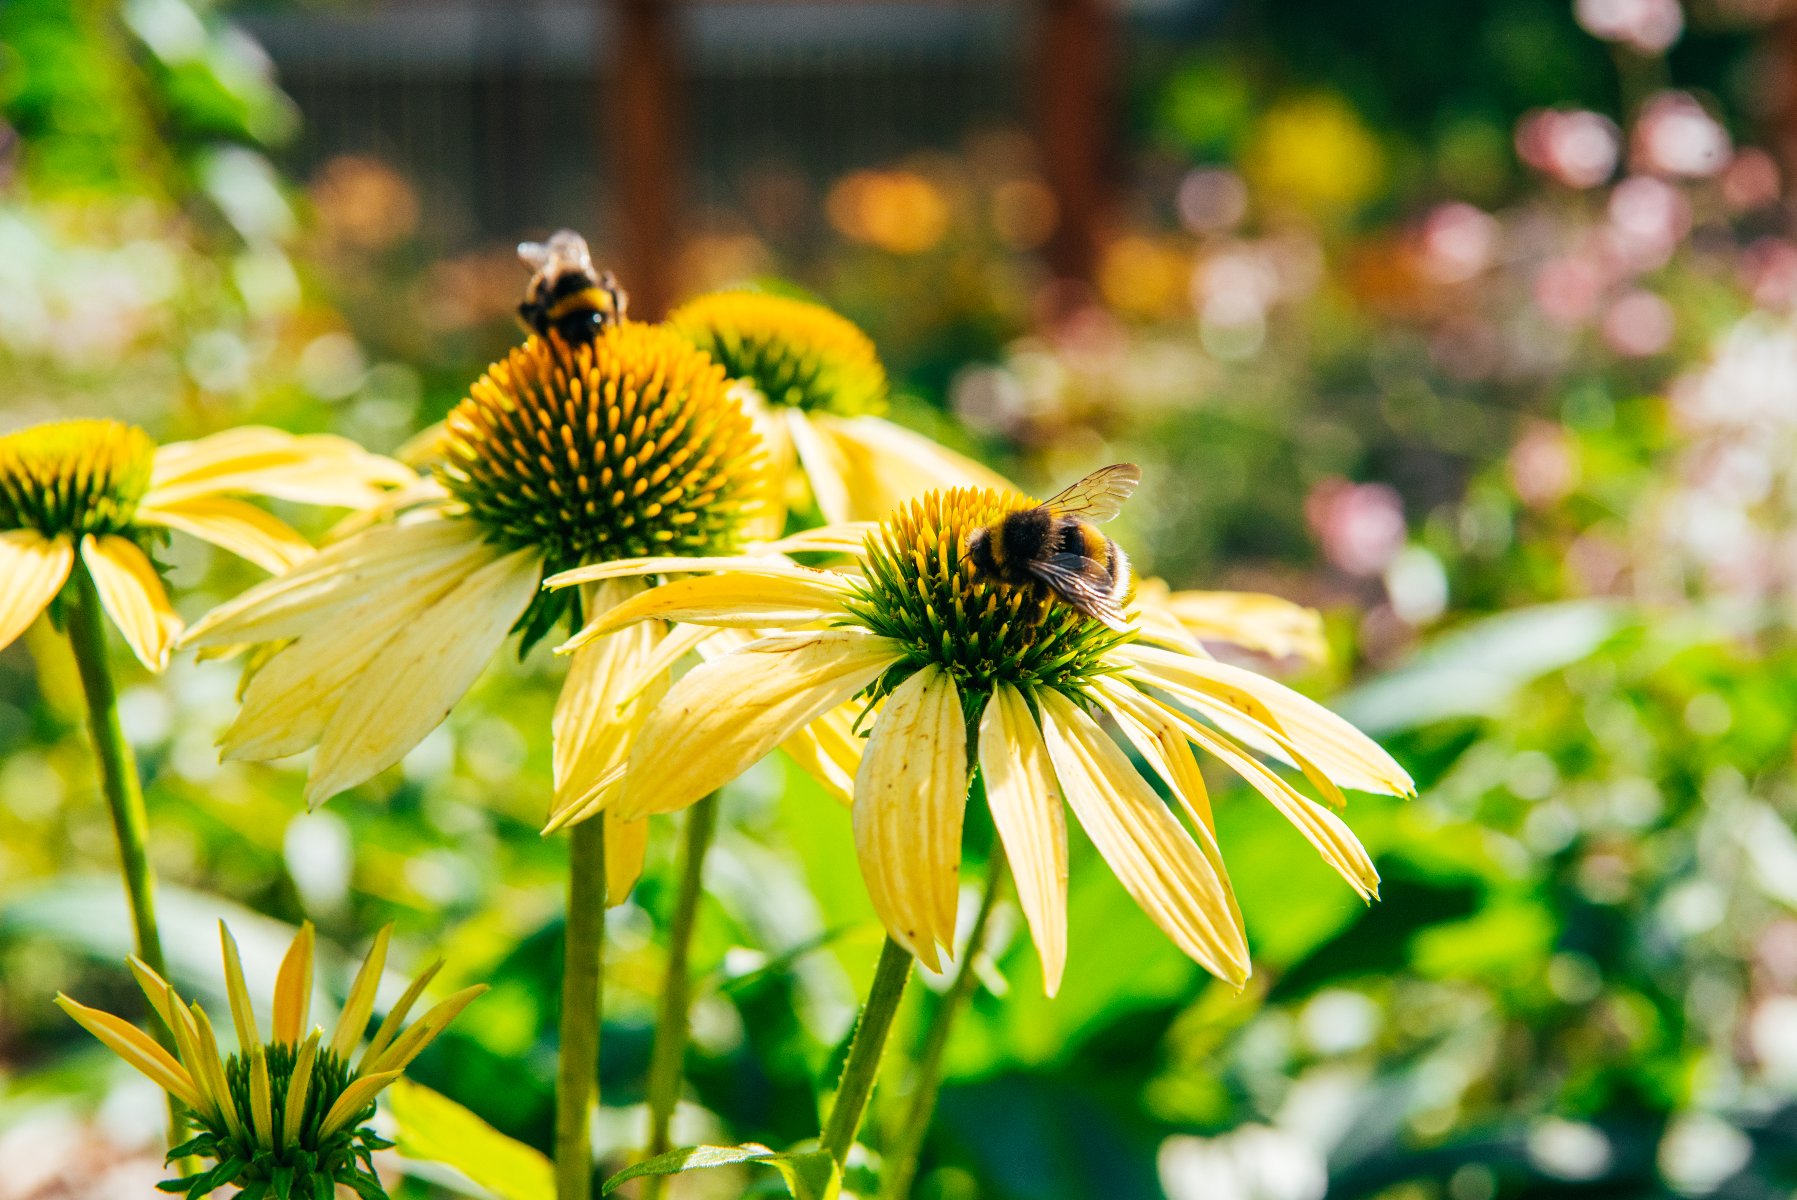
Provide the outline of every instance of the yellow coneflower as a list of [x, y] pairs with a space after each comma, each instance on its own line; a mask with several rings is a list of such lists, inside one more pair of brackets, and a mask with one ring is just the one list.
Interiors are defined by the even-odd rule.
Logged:
[[243, 427], [194, 441], [157, 446], [141, 429], [112, 420], [71, 420], [37, 425], [0, 438], [0, 648], [14, 641], [59, 595], [80, 561], [110, 619], [145, 666], [160, 671], [181, 625], [148, 553], [152, 539], [170, 530], [191, 534], [276, 573], [301, 562], [313, 552], [305, 539], [273, 515], [238, 498], [249, 495], [363, 509], [379, 503], [390, 489], [413, 481], [410, 470], [334, 436], [295, 436], [268, 428]]
[[[589, 618], [641, 589], [633, 580], [573, 592], [541, 593], [544, 576], [581, 564], [657, 553], [694, 557], [738, 552], [765, 497], [767, 472], [750, 420], [730, 393], [723, 370], [684, 340], [659, 327], [626, 321], [582, 347], [534, 337], [488, 369], [446, 421], [436, 500], [329, 546], [298, 568], [225, 604], [196, 624], [185, 641], [201, 646], [290, 641], [258, 669], [220, 746], [228, 759], [273, 759], [316, 747], [305, 794], [313, 806], [394, 764], [440, 723], [515, 628], [528, 644], [568, 617]], [[648, 626], [586, 645], [574, 656], [554, 717], [555, 809], [574, 802], [623, 755], [632, 728], [656, 695], [624, 696], [616, 683], [657, 652], [663, 632]], [[640, 836], [614, 838], [614, 856], [640, 847]]]
[[731, 378], [750, 387], [778, 477], [803, 480], [820, 513], [830, 522], [877, 518], [904, 501], [931, 489], [964, 484], [987, 487], [1008, 487], [994, 472], [880, 416], [888, 405], [888, 379], [870, 339], [851, 322], [824, 307], [794, 298], [745, 291], [709, 294], [686, 303], [667, 322], [722, 364]]
[[[854, 569], [827, 572], [764, 559], [725, 562], [633, 597], [588, 626], [597, 635], [649, 618], [781, 630], [694, 669], [673, 687], [643, 725], [609, 813], [628, 820], [689, 805], [819, 719], [869, 727], [853, 776], [854, 831], [862, 872], [875, 908], [895, 942], [934, 969], [954, 937], [963, 812], [970, 770], [977, 765], [1051, 993], [1060, 981], [1065, 957], [1066, 841], [1062, 797], [1135, 900], [1184, 951], [1221, 978], [1239, 986], [1250, 973], [1246, 944], [1192, 747], [1217, 757], [1275, 805], [1364, 898], [1375, 897], [1379, 876], [1342, 819], [1263, 762], [1261, 754], [1296, 765], [1331, 805], [1342, 803], [1341, 788], [1409, 796], [1412, 780], [1382, 749], [1326, 708], [1255, 672], [1108, 627], [1075, 611], [1040, 585], [1011, 585], [979, 573], [964, 550], [969, 535], [1032, 503], [1016, 493], [964, 488], [931, 493], [902, 507], [872, 532]], [[1163, 781], [1187, 819], [1182, 822], [1093, 717], [1106, 714]], [[614, 580], [672, 569], [654, 559], [574, 571], [551, 586]]]
[[238, 1043], [236, 1051], [225, 1057], [208, 1014], [198, 1003], [186, 1003], [154, 968], [134, 957], [128, 961], [135, 978], [177, 1048], [174, 1055], [127, 1021], [59, 994], [56, 1003], [95, 1037], [163, 1089], [183, 1109], [200, 1132], [168, 1153], [168, 1162], [195, 1156], [213, 1161], [210, 1169], [159, 1185], [195, 1200], [232, 1185], [245, 1200], [328, 1200], [342, 1184], [366, 1200], [384, 1200], [385, 1194], [369, 1156], [389, 1144], [365, 1124], [374, 1116], [375, 1100], [486, 986], [474, 985], [444, 999], [408, 1028], [406, 1018], [442, 965], [440, 961], [422, 973], [388, 1012], [359, 1058], [356, 1054], [372, 1016], [392, 928], [381, 930], [352, 985], [333, 1033], [308, 1028], [316, 937], [310, 924], [303, 925], [280, 965], [273, 999], [271, 1040], [263, 1041], [234, 940], [221, 921], [220, 932], [226, 989]]

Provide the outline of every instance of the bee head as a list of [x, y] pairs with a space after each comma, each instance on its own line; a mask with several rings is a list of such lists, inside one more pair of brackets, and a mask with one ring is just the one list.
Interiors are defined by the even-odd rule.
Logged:
[[963, 557], [971, 558], [975, 567], [989, 572], [995, 568], [992, 553], [990, 529], [986, 527], [981, 527], [974, 530], [966, 536], [963, 548]]

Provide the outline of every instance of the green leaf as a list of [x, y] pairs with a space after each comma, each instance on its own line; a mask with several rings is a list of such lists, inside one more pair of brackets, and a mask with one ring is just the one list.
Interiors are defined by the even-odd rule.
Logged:
[[504, 1200], [550, 1200], [554, 1195], [554, 1176], [550, 1161], [540, 1152], [499, 1132], [466, 1108], [422, 1085], [400, 1078], [387, 1092], [397, 1132], [398, 1153], [412, 1158], [441, 1163], [459, 1170], [476, 1184]]
[[616, 1174], [605, 1182], [602, 1192], [607, 1195], [628, 1180], [651, 1175], [672, 1175], [694, 1170], [754, 1163], [773, 1167], [781, 1176], [794, 1200], [835, 1200], [840, 1189], [840, 1172], [826, 1151], [777, 1152], [764, 1145], [749, 1143], [735, 1147], [698, 1146], [681, 1148], [639, 1163]]

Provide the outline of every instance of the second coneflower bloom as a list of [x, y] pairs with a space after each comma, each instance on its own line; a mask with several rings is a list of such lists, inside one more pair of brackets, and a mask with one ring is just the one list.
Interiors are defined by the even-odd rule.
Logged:
[[[227, 759], [273, 759], [316, 747], [305, 792], [315, 805], [396, 763], [442, 721], [515, 629], [531, 642], [566, 618], [576, 625], [641, 589], [635, 580], [556, 594], [540, 591], [545, 576], [581, 564], [651, 554], [702, 556], [736, 552], [765, 500], [767, 471], [755, 432], [719, 366], [684, 339], [661, 327], [623, 321], [578, 347], [554, 337], [533, 337], [489, 368], [445, 422], [437, 499], [326, 548], [299, 568], [224, 605], [196, 625], [187, 640], [200, 645], [284, 643], [250, 678], [239, 715], [221, 741]], [[554, 715], [555, 808], [570, 804], [623, 757], [632, 730], [659, 694], [653, 687], [627, 697], [619, 684], [657, 649], [663, 632], [647, 626], [593, 642], [575, 654]], [[639, 830], [607, 842], [619, 879], [633, 878], [643, 842]]]
[[1006, 486], [995, 472], [883, 417], [889, 398], [888, 378], [871, 341], [857, 326], [827, 308], [795, 298], [738, 290], [705, 295], [681, 305], [667, 323], [715, 358], [735, 382], [748, 386], [777, 477], [803, 483], [789, 499], [802, 499], [807, 492], [827, 522], [878, 518], [903, 501], [934, 488], [959, 485]]
[[157, 539], [172, 531], [190, 534], [277, 573], [310, 557], [312, 546], [285, 522], [239, 497], [254, 496], [357, 509], [372, 507], [414, 478], [409, 470], [332, 435], [297, 436], [263, 427], [243, 427], [193, 441], [159, 446], [135, 426], [112, 420], [78, 419], [37, 425], [0, 437], [0, 648], [11, 643], [48, 607], [81, 564], [109, 618], [144, 665], [158, 671], [167, 665], [171, 644], [182, 628], [151, 557]]
[[316, 936], [306, 923], [288, 949], [278, 972], [273, 1000], [271, 1039], [264, 1041], [246, 984], [235, 939], [220, 923], [226, 991], [237, 1041], [236, 1052], [224, 1055], [210, 1017], [199, 1004], [185, 1002], [155, 970], [134, 957], [129, 964], [153, 1011], [172, 1035], [175, 1055], [125, 1020], [59, 995], [56, 1003], [95, 1037], [165, 1091], [184, 1109], [199, 1133], [168, 1153], [169, 1161], [198, 1157], [212, 1164], [195, 1175], [163, 1183], [159, 1190], [181, 1192], [195, 1200], [229, 1184], [250, 1200], [329, 1200], [341, 1184], [366, 1200], [383, 1200], [385, 1193], [371, 1163], [371, 1152], [389, 1145], [366, 1124], [374, 1116], [375, 1098], [487, 987], [476, 984], [443, 1000], [408, 1028], [405, 1021], [442, 963], [425, 970], [387, 1013], [370, 1042], [357, 1055], [373, 1013], [392, 927], [381, 930], [354, 981], [332, 1034], [309, 1027]]
[[[1051, 992], [1061, 979], [1065, 957], [1067, 844], [1063, 800], [1135, 900], [1180, 947], [1217, 976], [1239, 985], [1249, 973], [1247, 948], [1193, 748], [1215, 757], [1274, 804], [1363, 897], [1376, 895], [1378, 873], [1337, 813], [1344, 789], [1411, 795], [1411, 778], [1380, 747], [1327, 709], [1260, 674], [1208, 658], [1170, 615], [1119, 632], [1077, 612], [1043, 585], [1006, 583], [979, 572], [966, 549], [970, 535], [1033, 503], [1013, 492], [964, 488], [934, 492], [902, 507], [872, 531], [853, 569], [824, 572], [761, 558], [715, 563], [716, 573], [677, 580], [623, 602], [590, 628], [596, 634], [648, 618], [780, 630], [698, 667], [676, 683], [644, 724], [609, 812], [621, 820], [677, 809], [720, 786], [802, 729], [846, 717], [867, 734], [851, 779], [856, 847], [872, 902], [892, 938], [933, 969], [954, 939], [964, 809], [971, 772], [977, 768]], [[1166, 786], [1168, 805], [1098, 718], [1106, 717]], [[588, 580], [661, 570], [653, 561], [575, 573]], [[1299, 768], [1326, 804], [1304, 793], [1265, 759]]]

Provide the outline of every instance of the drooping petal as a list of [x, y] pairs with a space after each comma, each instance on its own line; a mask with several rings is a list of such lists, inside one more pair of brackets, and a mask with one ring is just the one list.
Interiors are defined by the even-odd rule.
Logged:
[[[554, 792], [550, 812], [552, 819], [589, 799], [595, 784], [611, 775], [626, 761], [633, 738], [667, 687], [667, 672], [644, 686], [643, 669], [664, 637], [660, 623], [630, 624], [582, 645], [573, 655], [557, 701], [552, 722]], [[585, 590], [585, 610], [599, 615], [599, 620], [642, 590], [635, 580], [610, 580]]]
[[383, 583], [337, 607], [331, 621], [310, 630], [289, 645], [276, 649], [251, 675], [235, 718], [220, 740], [221, 756], [228, 760], [270, 760], [298, 753], [318, 743], [330, 718], [368, 664], [402, 631], [416, 625], [447, 594], [497, 555], [494, 548], [473, 541], [428, 573]]
[[1165, 709], [1195, 744], [1215, 756], [1273, 804], [1364, 899], [1377, 898], [1379, 876], [1364, 848], [1346, 824], [1327, 808], [1299, 792], [1266, 765], [1221, 734], [1176, 709]]
[[331, 1043], [331, 1050], [344, 1062], [362, 1038], [371, 1015], [393, 927], [390, 923], [379, 931], [368, 954], [351, 985]]
[[11, 530], [0, 534], [0, 650], [15, 641], [48, 606], [68, 579], [74, 556], [73, 543], [67, 538], [48, 539], [33, 530]]
[[156, 453], [150, 489], [143, 502], [157, 508], [194, 499], [231, 494], [249, 494], [319, 505], [362, 508], [382, 503], [390, 488], [402, 488], [416, 481], [416, 474], [396, 461], [370, 453], [352, 441], [332, 435], [295, 435], [271, 428], [250, 426], [236, 428], [189, 442], [161, 446]]
[[[782, 408], [789, 437], [810, 488], [814, 502], [828, 524], [842, 523], [854, 518], [856, 505], [846, 480], [848, 465], [834, 443], [821, 435], [806, 412], [796, 408]], [[893, 505], [888, 505], [874, 512], [862, 511], [862, 516], [883, 516]]]
[[847, 516], [879, 519], [905, 501], [935, 489], [965, 486], [1016, 491], [1015, 485], [984, 466], [900, 425], [876, 416], [841, 417], [820, 413], [812, 416], [812, 424], [820, 436], [828, 441], [844, 478], [856, 481], [844, 511]]
[[857, 694], [900, 657], [897, 643], [856, 630], [844, 629], [769, 637], [695, 668], [674, 685], [646, 721], [633, 749], [620, 796], [611, 811], [625, 819], [681, 809], [729, 782], [792, 735], [795, 730]]
[[401, 589], [427, 582], [443, 571], [466, 573], [469, 556], [485, 549], [479, 530], [471, 521], [436, 517], [370, 529], [345, 541], [329, 545], [290, 572], [257, 585], [208, 613], [185, 634], [182, 645], [213, 646], [290, 639], [335, 621], [343, 608], [384, 587]]
[[647, 817], [624, 822], [606, 814], [605, 853], [608, 905], [613, 906], [624, 902], [642, 874], [648, 844], [649, 822]]
[[310, 1007], [315, 951], [315, 930], [308, 920], [302, 926], [284, 956], [277, 973], [273, 1006], [273, 1037], [276, 1042], [297, 1043], [305, 1032]]
[[541, 574], [541, 559], [535, 550], [519, 550], [480, 568], [436, 603], [427, 614], [395, 634], [363, 670], [324, 728], [306, 788], [307, 803], [313, 805], [369, 778], [399, 760], [437, 727], [489, 662], [536, 593]]
[[874, 909], [894, 939], [933, 971], [939, 969], [938, 945], [953, 950], [958, 876], [967, 784], [966, 727], [953, 678], [933, 663], [912, 674], [888, 696], [872, 729], [855, 781], [853, 824], [858, 857]]
[[1245, 934], [1222, 899], [1224, 888], [1196, 843], [1112, 741], [1087, 714], [1058, 693], [1046, 690], [1037, 694], [1047, 749], [1070, 805], [1097, 849], [1139, 905], [1181, 949], [1222, 980], [1239, 987], [1248, 978], [1249, 966]]
[[277, 575], [310, 558], [314, 552], [310, 543], [286, 523], [254, 505], [227, 497], [206, 497], [158, 508], [140, 506], [135, 517], [138, 523], [165, 527], [192, 535], [243, 558]]
[[1338, 715], [1287, 687], [1245, 668], [1143, 645], [1126, 645], [1111, 652], [1134, 666], [1136, 675], [1180, 698], [1194, 696], [1213, 703], [1220, 702], [1239, 714], [1227, 731], [1258, 750], [1289, 759], [1281, 743], [1287, 741], [1340, 787], [1405, 797], [1416, 794], [1412, 779], [1386, 751]]
[[647, 590], [615, 606], [587, 624], [557, 650], [566, 653], [632, 623], [651, 619], [754, 629], [795, 628], [817, 624], [841, 615], [848, 585], [838, 576], [820, 570], [802, 574], [756, 575], [733, 572], [677, 579]]
[[54, 1002], [105, 1045], [129, 1064], [192, 1110], [198, 1112], [206, 1111], [205, 1101], [187, 1070], [150, 1037], [129, 1023], [111, 1014], [85, 1006], [59, 993]]
[[780, 747], [843, 804], [852, 804], [855, 779], [865, 746], [865, 739], [854, 731], [861, 706], [852, 701], [825, 713], [796, 732]]
[[979, 758], [988, 804], [1017, 888], [1019, 902], [1041, 959], [1046, 994], [1054, 996], [1061, 982], [1066, 955], [1068, 852], [1062, 798], [1042, 735], [1023, 695], [1008, 684], [999, 684], [986, 708], [979, 727]]
[[173, 643], [182, 626], [152, 563], [133, 542], [115, 535], [90, 535], [81, 542], [81, 558], [94, 583], [103, 607], [140, 662], [153, 672], [165, 669]]
[[1298, 657], [1314, 663], [1327, 662], [1330, 653], [1319, 611], [1270, 594], [1238, 592], [1184, 591], [1170, 594], [1164, 604], [1189, 633], [1201, 641], [1224, 642], [1274, 657]]

